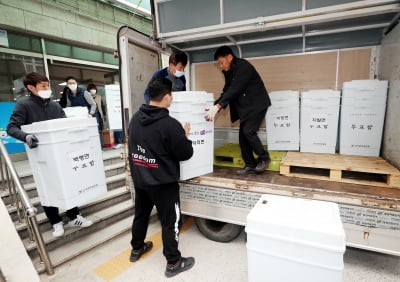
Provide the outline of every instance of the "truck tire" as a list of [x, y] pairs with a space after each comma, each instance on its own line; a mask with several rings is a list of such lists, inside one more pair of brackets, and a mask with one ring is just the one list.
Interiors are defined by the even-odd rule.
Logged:
[[200, 218], [195, 217], [195, 221], [196, 225], [200, 232], [207, 238], [214, 241], [219, 242], [227, 242], [231, 241], [239, 236], [243, 229], [243, 226], [222, 222], [208, 219]]

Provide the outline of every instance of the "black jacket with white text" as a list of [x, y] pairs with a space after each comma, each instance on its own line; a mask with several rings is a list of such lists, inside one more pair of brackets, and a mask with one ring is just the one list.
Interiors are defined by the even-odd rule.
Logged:
[[132, 178], [135, 186], [144, 189], [170, 183], [175, 183], [179, 180], [180, 174], [180, 169], [179, 162], [190, 159], [193, 154], [192, 142], [186, 137], [185, 132], [181, 124], [175, 119], [169, 116], [168, 109], [145, 104], [144, 103], [131, 119], [129, 126], [128, 134], [129, 160]]

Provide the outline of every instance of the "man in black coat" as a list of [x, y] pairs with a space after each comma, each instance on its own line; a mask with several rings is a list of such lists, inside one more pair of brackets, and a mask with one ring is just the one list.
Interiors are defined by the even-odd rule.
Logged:
[[[206, 120], [212, 121], [217, 113], [221, 108], [225, 108], [229, 103], [231, 120], [233, 122], [240, 119], [239, 141], [242, 155], [245, 162], [245, 168], [236, 173], [240, 175], [263, 172], [270, 163], [270, 158], [268, 152], [264, 150], [263, 145], [258, 136], [257, 133], [262, 121], [265, 117], [268, 108], [271, 104], [267, 91], [260, 76], [254, 67], [247, 60], [236, 57], [228, 46], [221, 46], [215, 52], [214, 57], [222, 71], [225, 77], [225, 84], [222, 95], [215, 101], [214, 106], [207, 109]], [[257, 161], [254, 157], [253, 152], [259, 157]]]
[[[28, 98], [17, 103], [11, 116], [7, 129], [7, 134], [26, 143], [31, 149], [37, 147], [40, 143], [36, 136], [27, 133], [21, 130], [21, 126], [38, 122], [66, 117], [65, 113], [59, 104], [50, 99], [52, 92], [49, 84], [49, 80], [45, 75], [35, 72], [31, 72], [26, 75], [23, 81], [24, 85], [30, 94]], [[59, 213], [58, 207], [48, 206], [43, 206], [45, 213], [53, 227], [53, 236], [58, 237], [63, 236], [64, 232], [63, 224], [63, 220]], [[74, 208], [67, 210], [66, 213], [70, 220], [67, 226], [74, 227], [88, 227], [92, 225], [92, 221], [87, 219], [80, 215], [79, 207], [74, 207]]]

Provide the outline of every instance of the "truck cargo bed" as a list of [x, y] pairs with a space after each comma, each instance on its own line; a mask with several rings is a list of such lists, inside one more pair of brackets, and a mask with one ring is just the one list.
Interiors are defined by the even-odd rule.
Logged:
[[313, 179], [300, 178], [284, 176], [272, 171], [266, 171], [261, 174], [242, 176], [235, 175], [238, 168], [214, 167], [214, 172], [181, 183], [181, 205], [182, 213], [202, 218], [241, 225], [246, 225], [246, 219], [249, 212], [263, 194], [267, 194], [334, 202], [339, 205], [341, 218], [346, 234], [346, 244], [350, 246], [400, 256], [400, 247], [398, 243], [400, 239], [400, 189], [390, 188]]
[[224, 188], [232, 189], [245, 190], [251, 192], [279, 194], [283, 195], [333, 201], [339, 203], [343, 203], [356, 204], [362, 206], [368, 206], [400, 211], [400, 189], [396, 189], [376, 186], [372, 185], [364, 185], [329, 181], [314, 179], [309, 179], [285, 176], [281, 175], [277, 172], [267, 171], [261, 174], [255, 174], [244, 176], [240, 176], [236, 175], [236, 168], [219, 167], [215, 166], [213, 173], [208, 174], [186, 181], [186, 183], [194, 183]]

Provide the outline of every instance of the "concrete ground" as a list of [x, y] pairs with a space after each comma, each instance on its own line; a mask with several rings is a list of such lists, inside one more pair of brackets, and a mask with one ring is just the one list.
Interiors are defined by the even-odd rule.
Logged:
[[[100, 282], [104, 281], [121, 282], [135, 281], [158, 282], [162, 281], [179, 282], [183, 281], [198, 282], [202, 281], [207, 282], [248, 282], [247, 263], [246, 236], [244, 232], [236, 239], [228, 243], [219, 243], [209, 240], [202, 235], [193, 223], [191, 218], [185, 222], [180, 238], [180, 249], [183, 256], [195, 256], [196, 262], [193, 268], [172, 278], [165, 278], [164, 273], [166, 263], [162, 253], [161, 235], [160, 234], [161, 228], [158, 221], [154, 221], [149, 225], [148, 236], [154, 243], [153, 249], [148, 255], [144, 255], [137, 263], [128, 262], [130, 251], [130, 233], [126, 233], [99, 247], [55, 269], [55, 275], [49, 276], [42, 274], [40, 278], [44, 282], [50, 281], [54, 282], [87, 281]], [[358, 281], [367, 282], [391, 282], [400, 281], [400, 257], [391, 256], [347, 247], [344, 257], [343, 281], [350, 282]], [[268, 265], [264, 265], [267, 270]]]

